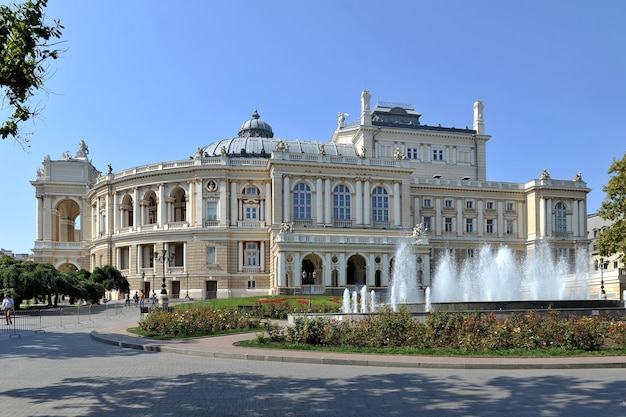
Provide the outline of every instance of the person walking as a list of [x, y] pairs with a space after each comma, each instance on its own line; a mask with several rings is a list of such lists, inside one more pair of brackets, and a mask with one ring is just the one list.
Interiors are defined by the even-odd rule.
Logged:
[[13, 300], [8, 293], [6, 293], [1, 306], [2, 310], [3, 310], [7, 326], [8, 325], [13, 324], [12, 321], [12, 317], [11, 315], [14, 309], [14, 302]]
[[143, 309], [146, 296], [146, 295], [143, 289], [142, 291], [141, 289], [140, 293], [139, 298], [139, 305], [141, 309], [142, 307]]

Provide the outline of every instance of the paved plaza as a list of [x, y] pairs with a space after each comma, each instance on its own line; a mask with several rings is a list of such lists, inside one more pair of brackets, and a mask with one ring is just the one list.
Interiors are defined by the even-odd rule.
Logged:
[[127, 308], [121, 315], [103, 311], [82, 320], [65, 319], [63, 323], [48, 322], [43, 331], [24, 331], [16, 338], [0, 331], [1, 382], [0, 395], [2, 415], [19, 416], [308, 416], [582, 416], [626, 416], [626, 375], [623, 357], [565, 361], [515, 361], [465, 358], [465, 362], [433, 358], [387, 357], [383, 355], [334, 355], [310, 352], [258, 351], [231, 346], [233, 337], [206, 338], [186, 341], [154, 342], [125, 334], [124, 329], [133, 326], [140, 317], [136, 308]]

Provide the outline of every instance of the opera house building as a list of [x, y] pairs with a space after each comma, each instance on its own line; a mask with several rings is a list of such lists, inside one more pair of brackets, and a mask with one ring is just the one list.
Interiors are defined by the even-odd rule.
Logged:
[[108, 264], [116, 267], [128, 278], [133, 292], [140, 289], [160, 291], [163, 285], [171, 298], [218, 298], [275, 294], [342, 294], [345, 289], [364, 285], [384, 293], [390, 283], [395, 253], [401, 239], [418, 239], [415, 278], [420, 289], [428, 287], [438, 259], [449, 250], [459, 262], [476, 255], [481, 245], [509, 246], [520, 259], [534, 251], [541, 240], [549, 240], [554, 256], [565, 257], [574, 265], [577, 250], [588, 249], [586, 203], [588, 189], [580, 174], [572, 173], [572, 179], [553, 179], [546, 169], [525, 183], [487, 180], [486, 146], [491, 137], [486, 133], [482, 102], [476, 101], [468, 111], [468, 120], [473, 113], [473, 126], [463, 128], [421, 124], [420, 114], [409, 104], [379, 102], [372, 106], [370, 92], [362, 91], [359, 118], [349, 122], [341, 112], [330, 140], [310, 141], [280, 138], [257, 111], [239, 127], [237, 135], [182, 154], [177, 160], [113, 170], [111, 165], [102, 172], [92, 165], [87, 145], [82, 140], [75, 155], [65, 153], [58, 159], [45, 158], [34, 181], [37, 203], [37, 233], [33, 252], [35, 261], [52, 263], [57, 269], [91, 269]]

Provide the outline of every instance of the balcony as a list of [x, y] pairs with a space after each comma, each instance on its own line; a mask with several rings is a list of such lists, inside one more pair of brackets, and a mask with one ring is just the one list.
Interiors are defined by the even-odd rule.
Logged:
[[251, 229], [265, 228], [265, 221], [253, 220], [245, 220], [243, 221], [238, 221], [238, 228]]
[[354, 225], [353, 224], [352, 220], [334, 220], [333, 222], [333, 226], [339, 228], [350, 228]]

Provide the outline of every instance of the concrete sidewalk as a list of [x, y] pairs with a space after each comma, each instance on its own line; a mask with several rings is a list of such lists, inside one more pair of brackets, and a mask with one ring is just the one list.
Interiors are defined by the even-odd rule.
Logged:
[[134, 324], [126, 322], [99, 328], [91, 332], [91, 337], [97, 341], [125, 348], [207, 357], [278, 362], [364, 366], [418, 368], [473, 369], [574, 369], [597, 368], [626, 368], [626, 356], [547, 357], [537, 358], [503, 357], [465, 357], [394, 355], [342, 353], [312, 351], [302, 351], [274, 349], [259, 349], [234, 346], [235, 341], [255, 339], [257, 333], [252, 333], [167, 341], [154, 340], [134, 335], [125, 330]]

